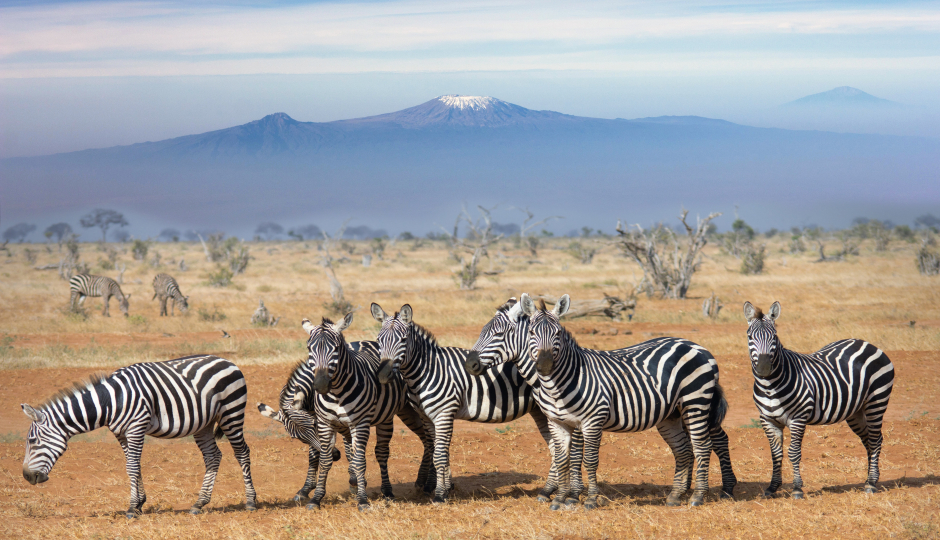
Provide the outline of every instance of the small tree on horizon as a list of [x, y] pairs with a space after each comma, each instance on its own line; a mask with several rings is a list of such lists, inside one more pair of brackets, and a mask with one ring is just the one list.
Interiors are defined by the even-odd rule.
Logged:
[[256, 235], [264, 235], [265, 239], [269, 241], [271, 240], [276, 236], [281, 234], [285, 231], [282, 226], [273, 222], [266, 222], [258, 225], [255, 232]]
[[130, 225], [122, 214], [116, 211], [108, 209], [96, 209], [87, 215], [81, 218], [80, 223], [84, 228], [91, 228], [98, 227], [102, 232], [102, 244], [106, 242], [106, 238], [107, 230], [112, 226], [124, 227]]
[[20, 223], [8, 228], [3, 234], [4, 240], [11, 241], [17, 241], [20, 243], [24, 242], [25, 237], [29, 235], [32, 231], [36, 229], [35, 225], [24, 223]]

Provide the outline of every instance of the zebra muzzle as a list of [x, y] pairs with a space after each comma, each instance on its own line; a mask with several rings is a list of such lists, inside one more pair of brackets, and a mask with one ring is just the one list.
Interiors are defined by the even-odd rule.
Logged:
[[387, 384], [392, 376], [394, 366], [391, 360], [386, 359], [381, 361], [377, 375], [378, 381], [382, 384]]
[[480, 356], [478, 351], [471, 351], [468, 356], [465, 362], [465, 368], [468, 373], [475, 376], [481, 374], [483, 370], [482, 362], [480, 360]]
[[39, 483], [45, 483], [48, 479], [48, 475], [44, 473], [40, 472], [36, 472], [25, 469], [23, 469], [23, 476], [31, 485], [35, 485]]
[[321, 394], [325, 394], [329, 392], [331, 380], [329, 374], [325, 372], [321, 372], [315, 374], [313, 382], [313, 386], [316, 391]]
[[539, 374], [546, 376], [550, 374], [552, 370], [554, 358], [551, 350], [542, 350], [538, 352], [536, 364], [536, 368]]
[[770, 375], [772, 371], [772, 362], [769, 354], [760, 354], [754, 369], [755, 373], [760, 377], [766, 377]]

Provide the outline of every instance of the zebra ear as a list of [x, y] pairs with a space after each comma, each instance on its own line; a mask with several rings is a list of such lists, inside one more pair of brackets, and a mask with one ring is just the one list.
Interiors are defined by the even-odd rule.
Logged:
[[757, 309], [747, 300], [744, 305], [744, 314], [748, 323], [752, 323], [756, 318]]
[[565, 294], [559, 300], [553, 308], [552, 312], [556, 317], [560, 318], [567, 313], [570, 307], [570, 299], [569, 295]]
[[33, 408], [27, 404], [21, 404], [22, 409], [25, 414], [34, 422], [42, 422], [44, 416], [42, 412], [37, 410]]
[[768, 314], [771, 320], [776, 320], [780, 316], [781, 310], [781, 306], [779, 302], [775, 301], [771, 306]]
[[340, 323], [333, 325], [333, 329], [338, 333], [340, 333], [350, 326], [353, 320], [354, 312], [349, 312]]
[[309, 333], [307, 334], [312, 334], [312, 333], [316, 327], [316, 326], [312, 324], [310, 320], [306, 318], [305, 317], [302, 321], [302, 326], [305, 331]]
[[519, 304], [521, 305], [522, 312], [526, 315], [530, 317], [534, 314], [536, 310], [535, 303], [527, 293], [522, 293]]
[[387, 317], [386, 313], [384, 311], [378, 304], [373, 302], [371, 305], [371, 313], [374, 319], [379, 322], [383, 323]]
[[409, 304], [402, 305], [399, 315], [399, 319], [406, 324], [412, 324], [413, 310]]
[[522, 306], [520, 302], [517, 302], [508, 310], [507, 315], [512, 323], [517, 323], [519, 318], [522, 314]]
[[305, 398], [305, 395], [303, 391], [299, 391], [294, 394], [294, 396], [291, 404], [291, 408], [295, 410], [301, 410], [303, 406], [303, 402]]
[[270, 407], [262, 403], [258, 403], [258, 408], [261, 415], [266, 417], [277, 421], [283, 423], [283, 416], [281, 412]]
[[130, 292], [129, 294], [125, 295], [126, 300], [128, 300], [128, 302], [131, 296]]

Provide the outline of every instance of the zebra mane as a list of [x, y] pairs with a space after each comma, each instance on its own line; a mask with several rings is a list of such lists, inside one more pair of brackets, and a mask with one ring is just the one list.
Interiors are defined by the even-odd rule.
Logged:
[[431, 331], [424, 327], [412, 321], [412, 325], [415, 329], [419, 336], [425, 339], [434, 346], [439, 346], [436, 338]]
[[497, 308], [497, 312], [506, 312], [514, 306], [517, 302], [516, 298], [511, 298], [503, 304]]
[[59, 390], [40, 404], [38, 408], [42, 409], [64, 398], [70, 398], [75, 395], [78, 391], [82, 391], [86, 389], [90, 386], [95, 386], [99, 384], [110, 376], [110, 374], [95, 373], [91, 375], [86, 379], [73, 382], [71, 386]]
[[758, 320], [763, 319], [764, 315], [760, 307], [754, 306], [755, 313], [754, 314], [754, 319]]
[[539, 301], [538, 308], [542, 313], [547, 312], [547, 307], [544, 299], [540, 298]]
[[292, 382], [294, 381], [300, 370], [306, 366], [306, 359], [297, 362], [293, 367], [287, 380], [280, 393], [279, 398], [279, 406], [288, 397], [287, 394]]
[[321, 324], [322, 325], [329, 324], [331, 325], [335, 323], [330, 319], [327, 317], [322, 317]]

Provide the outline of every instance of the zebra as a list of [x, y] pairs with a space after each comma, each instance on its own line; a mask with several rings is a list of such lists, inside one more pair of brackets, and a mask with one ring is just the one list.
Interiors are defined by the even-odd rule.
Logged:
[[126, 318], [128, 314], [130, 294], [125, 295], [116, 281], [108, 277], [85, 274], [77, 274], [70, 279], [70, 307], [75, 310], [77, 298], [77, 305], [83, 305], [86, 297], [102, 297], [104, 306], [103, 315], [109, 316], [109, 302], [112, 295], [119, 300], [119, 307]]
[[569, 474], [568, 451], [572, 431], [580, 427], [584, 442], [584, 461], [588, 474], [588, 494], [583, 506], [588, 509], [596, 508], [598, 491], [596, 476], [601, 438], [603, 431], [636, 432], [656, 427], [673, 452], [676, 462], [673, 488], [665, 503], [674, 507], [691, 485], [693, 467], [696, 483], [689, 505], [700, 506], [707, 492], [709, 458], [713, 448], [718, 455], [722, 471], [722, 498], [732, 498], [736, 481], [731, 464], [726, 435], [720, 426], [728, 407], [718, 380], [717, 362], [707, 350], [687, 340], [669, 337], [659, 338], [615, 351], [597, 351], [581, 347], [558, 321], [570, 308], [570, 297], [563, 295], [552, 311], [547, 311], [543, 300], [538, 307], [527, 294], [522, 294], [518, 308], [507, 310], [507, 319], [515, 318], [518, 324], [523, 314], [528, 318], [528, 332], [517, 332], [525, 337], [525, 354], [519, 354], [516, 360], [524, 365], [523, 371], [535, 370], [540, 384], [535, 398], [550, 421], [555, 448], [554, 459], [561, 481], [551, 508], [556, 510], [572, 502], [566, 499]]
[[[282, 424], [289, 435], [309, 445], [308, 460], [308, 473], [304, 484], [294, 497], [294, 501], [301, 502], [305, 501], [316, 486], [321, 447], [317, 431], [317, 418], [315, 409], [317, 402], [316, 393], [308, 390], [312, 387], [313, 372], [304, 359], [293, 368], [279, 396], [279, 409], [275, 409], [263, 403], [258, 403], [258, 409], [261, 414]], [[349, 342], [352, 353], [359, 353], [372, 357], [378, 357], [378, 346], [375, 341]], [[421, 438], [423, 437], [423, 426], [416, 414], [412, 411], [403, 412], [401, 417], [409, 428]], [[416, 486], [426, 489], [427, 473], [430, 462], [430, 453], [427, 454], [424, 476], [419, 475]], [[351, 442], [348, 431], [344, 436], [344, 444], [347, 457], [352, 455]], [[294, 408], [294, 398], [298, 391], [304, 392], [303, 401], [299, 409]], [[357, 486], [358, 480], [354, 471], [349, 469], [349, 483], [352, 489]], [[341, 459], [341, 453], [334, 447], [331, 460], [335, 462]]]
[[827, 425], [845, 421], [862, 442], [866, 450], [868, 470], [864, 491], [870, 494], [875, 492], [880, 473], [878, 463], [883, 441], [882, 424], [894, 382], [894, 368], [889, 358], [874, 345], [858, 339], [846, 339], [831, 343], [809, 356], [783, 348], [774, 325], [781, 312], [780, 302], [773, 302], [767, 315], [747, 301], [743, 311], [748, 324], [748, 349], [754, 377], [753, 398], [760, 414], [761, 425], [769, 441], [773, 464], [771, 483], [764, 493], [764, 497], [773, 497], [782, 483], [782, 439], [784, 426], [790, 429], [789, 458], [793, 467], [793, 499], [802, 499], [804, 495], [800, 469], [802, 440], [807, 425]]
[[[466, 370], [473, 375], [477, 375], [494, 366], [509, 362], [515, 362], [520, 372], [539, 393], [540, 385], [536, 365], [527, 354], [528, 350], [527, 342], [530, 329], [530, 318], [522, 312], [522, 304], [513, 297], [497, 309], [495, 316], [484, 326], [477, 341], [472, 348], [465, 365]], [[719, 423], [710, 426], [713, 449], [718, 457], [722, 475], [723, 486], [720, 498], [733, 498], [733, 488], [737, 482], [732, 467], [728, 445], [728, 437]], [[580, 475], [580, 467], [572, 466], [572, 490], [565, 502], [568, 507], [578, 502], [577, 495], [583, 491]], [[631, 347], [607, 352], [619, 356], [622, 362], [631, 362], [635, 360]], [[691, 448], [687, 436], [685, 440], [676, 439], [680, 447]], [[576, 431], [572, 438], [573, 444], [580, 441], [580, 433]], [[686, 492], [690, 485], [684, 484]], [[726, 402], [720, 406], [726, 407]]]
[[188, 310], [188, 296], [183, 296], [179, 288], [177, 281], [171, 276], [165, 273], [161, 273], [156, 275], [153, 281], [153, 286], [155, 293], [152, 300], [159, 298], [161, 303], [160, 316], [167, 316], [167, 303], [168, 299], [173, 298], [173, 303], [170, 310], [172, 315], [174, 307], [180, 309], [181, 313], [186, 313]]
[[309, 334], [306, 368], [297, 375], [305, 380], [296, 385], [291, 407], [296, 410], [303, 409], [308, 395], [315, 394], [315, 404], [311, 403], [316, 419], [315, 428], [320, 445], [318, 478], [313, 496], [307, 506], [307, 510], [318, 509], [326, 490], [326, 481], [332, 464], [336, 433], [340, 433], [350, 441], [346, 449], [350, 467], [350, 483], [352, 487], [354, 474], [359, 511], [367, 510], [370, 505], [366, 492], [365, 467], [365, 453], [372, 425], [376, 427], [375, 455], [381, 471], [381, 492], [386, 499], [394, 498], [388, 471], [389, 445], [394, 429], [394, 418], [396, 414], [422, 441], [425, 450], [415, 486], [430, 488], [428, 484], [433, 448], [430, 438], [426, 436], [423, 424], [413, 409], [408, 405], [404, 383], [400, 376], [381, 385], [376, 374], [379, 368], [377, 349], [373, 343], [356, 351], [348, 347], [342, 333], [353, 321], [352, 311], [336, 324], [324, 317], [320, 325], [313, 325], [307, 318], [302, 321], [303, 328]]
[[22, 476], [31, 484], [46, 482], [53, 466], [66, 449], [68, 440], [75, 435], [106, 426], [113, 432], [125, 453], [127, 473], [131, 484], [130, 504], [126, 514], [129, 519], [139, 516], [147, 499], [142, 480], [140, 461], [145, 435], [169, 439], [193, 436], [203, 455], [206, 472], [198, 499], [189, 512], [196, 515], [209, 503], [222, 454], [215, 441], [224, 435], [230, 442], [242, 470], [246, 491], [246, 510], [256, 509], [256, 496], [250, 473], [249, 448], [244, 439], [243, 427], [247, 388], [242, 372], [230, 361], [211, 355], [198, 355], [160, 362], [137, 363], [120, 369], [105, 377], [94, 376], [54, 395], [37, 408], [22, 403], [23, 412], [32, 420], [27, 437]]
[[[413, 310], [407, 303], [391, 317], [377, 303], [371, 303], [371, 314], [382, 326], [377, 338], [382, 365], [378, 373], [379, 382], [385, 382], [402, 375], [408, 390], [408, 398], [425, 422], [426, 429], [434, 437], [434, 466], [436, 470], [436, 487], [432, 503], [443, 504], [453, 486], [450, 469], [450, 447], [455, 419], [491, 423], [505, 423], [530, 413], [551, 452], [551, 438], [546, 417], [534, 403], [532, 387], [527, 384], [513, 363], [498, 367], [480, 376], [470, 376], [463, 366], [470, 351], [455, 347], [441, 347], [428, 330], [413, 322]], [[546, 500], [558, 487], [554, 464], [546, 484], [539, 493], [540, 500]], [[579, 453], [573, 453], [573, 462], [579, 459]], [[581, 445], [575, 444], [574, 449], [579, 450]]]

